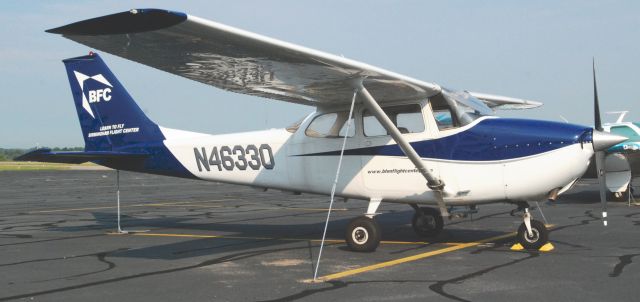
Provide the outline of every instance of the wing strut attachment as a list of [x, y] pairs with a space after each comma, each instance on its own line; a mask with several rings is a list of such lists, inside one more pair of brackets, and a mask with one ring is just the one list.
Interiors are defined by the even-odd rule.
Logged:
[[431, 173], [425, 165], [413, 147], [405, 140], [400, 131], [365, 87], [364, 87], [360, 81], [358, 89], [359, 94], [363, 97], [365, 106], [372, 111], [376, 118], [399, 146], [403, 152], [411, 161], [427, 181], [427, 185], [434, 193], [440, 212], [443, 217], [448, 217], [449, 214], [443, 199], [443, 192], [445, 185], [443, 181]]

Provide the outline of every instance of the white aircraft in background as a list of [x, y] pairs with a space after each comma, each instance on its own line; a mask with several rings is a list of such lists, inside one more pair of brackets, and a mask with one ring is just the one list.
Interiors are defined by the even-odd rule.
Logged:
[[[416, 209], [411, 225], [420, 236], [435, 236], [441, 229], [449, 207], [496, 203], [514, 204], [523, 212], [523, 222], [518, 230], [518, 241], [527, 248], [539, 248], [549, 240], [545, 224], [531, 218], [528, 202], [553, 198], [567, 190], [585, 172], [593, 154], [626, 139], [587, 127], [563, 123], [494, 117], [492, 108], [529, 108], [542, 105], [536, 102], [485, 94], [451, 90], [359, 62], [281, 41], [182, 13], [155, 9], [139, 9], [91, 19], [48, 30], [85, 45], [174, 74], [230, 91], [315, 107], [315, 111], [288, 128], [235, 134], [213, 135], [163, 128], [147, 118], [97, 54], [64, 60], [85, 141], [85, 152], [52, 152], [43, 148], [22, 156], [22, 160], [81, 163], [89, 161], [117, 169], [308, 193], [330, 194], [339, 161], [343, 159], [335, 189], [335, 196], [369, 201], [368, 212], [350, 222], [346, 231], [347, 244], [355, 251], [374, 251], [380, 242], [380, 228], [373, 218], [381, 202], [405, 203]], [[212, 119], [216, 116], [215, 106], [201, 110], [210, 110]]]

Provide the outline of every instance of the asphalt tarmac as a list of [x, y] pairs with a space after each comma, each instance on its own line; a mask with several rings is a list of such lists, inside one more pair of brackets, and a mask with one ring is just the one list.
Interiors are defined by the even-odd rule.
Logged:
[[[468, 218], [447, 221], [443, 233], [434, 242], [426, 242], [415, 235], [410, 225], [413, 210], [407, 205], [383, 204], [377, 219], [383, 230], [383, 242], [375, 253], [350, 252], [343, 241], [344, 228], [350, 219], [366, 212], [366, 201], [337, 202], [333, 212], [318, 274], [322, 282], [311, 282], [328, 204], [326, 196], [294, 195], [276, 191], [259, 192], [247, 187], [121, 172], [122, 227], [131, 234], [116, 234], [115, 171], [20, 171], [0, 173], [0, 300], [81, 301], [461, 301], [639, 301], [640, 295], [640, 207], [618, 202], [609, 202], [609, 227], [602, 227], [597, 187], [593, 182], [581, 182], [555, 205], [542, 207], [548, 223], [555, 225], [549, 237], [555, 249], [549, 252], [511, 251], [514, 233], [522, 219], [508, 214], [514, 207], [504, 204], [480, 206], [480, 212]], [[534, 210], [535, 219], [542, 219], [539, 210]]]

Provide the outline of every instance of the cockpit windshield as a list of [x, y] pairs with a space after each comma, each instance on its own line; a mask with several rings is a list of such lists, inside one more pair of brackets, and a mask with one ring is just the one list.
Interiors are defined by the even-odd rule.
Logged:
[[440, 130], [446, 130], [464, 126], [483, 116], [492, 115], [493, 111], [485, 104], [465, 91], [452, 91], [443, 88], [441, 93], [435, 96], [430, 98], [432, 108], [436, 122]]

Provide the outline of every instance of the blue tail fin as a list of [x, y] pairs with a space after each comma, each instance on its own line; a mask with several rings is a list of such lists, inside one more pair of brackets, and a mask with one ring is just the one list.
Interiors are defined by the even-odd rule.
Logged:
[[151, 142], [159, 142], [165, 139], [159, 127], [147, 117], [97, 54], [91, 53], [90, 55], [63, 60], [67, 72], [85, 142], [85, 151], [106, 151], [115, 150], [121, 147]]

